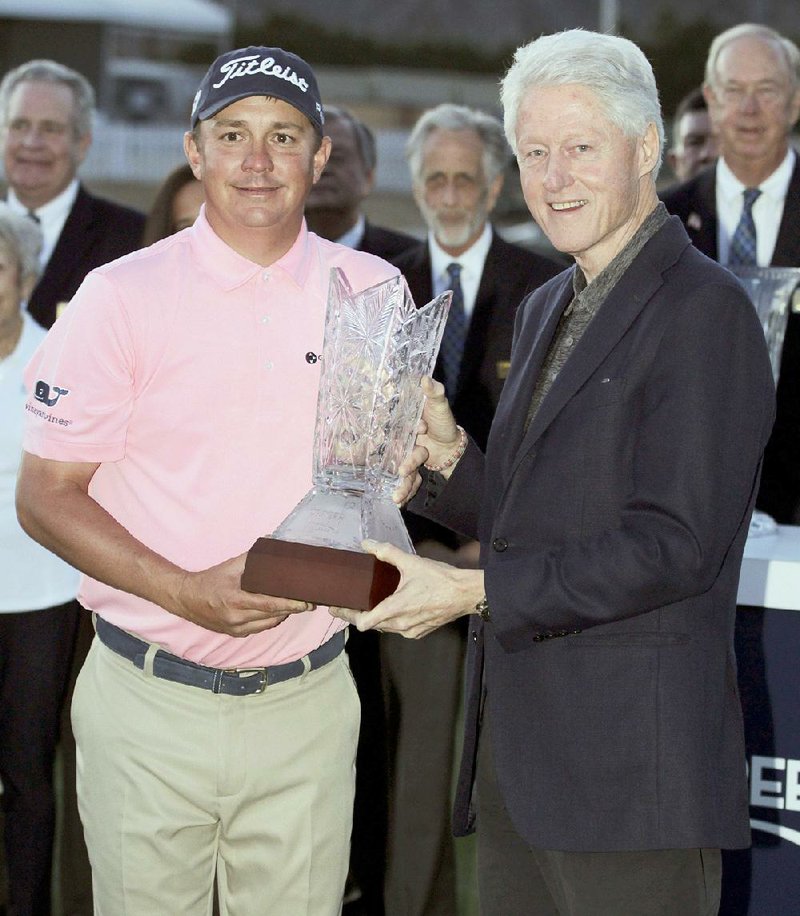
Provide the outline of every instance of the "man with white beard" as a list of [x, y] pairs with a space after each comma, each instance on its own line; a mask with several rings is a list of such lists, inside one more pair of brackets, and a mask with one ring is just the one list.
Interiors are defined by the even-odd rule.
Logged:
[[[406, 147], [415, 200], [428, 227], [428, 239], [391, 260], [405, 276], [416, 304], [422, 306], [447, 288], [455, 291], [434, 377], [443, 381], [458, 421], [478, 443], [485, 443], [508, 368], [516, 309], [523, 298], [561, 270], [557, 263], [500, 239], [489, 220], [500, 193], [511, 153], [500, 120], [481, 111], [446, 103], [424, 112], [413, 128]], [[455, 874], [449, 810], [456, 718], [461, 691], [465, 630], [458, 622], [441, 628], [422, 641], [409, 641], [392, 634], [380, 634], [382, 675], [385, 687], [390, 769], [389, 828], [385, 890], [385, 916], [456, 916]], [[408, 514], [405, 520], [418, 554], [463, 567], [476, 566], [479, 546], [427, 520]]]

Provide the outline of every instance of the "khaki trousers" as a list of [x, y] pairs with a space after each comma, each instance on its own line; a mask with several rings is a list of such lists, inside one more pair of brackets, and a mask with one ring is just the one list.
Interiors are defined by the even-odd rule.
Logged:
[[212, 912], [215, 878], [221, 916], [334, 916], [340, 912], [347, 867], [353, 803], [355, 750], [359, 726], [359, 702], [344, 653], [321, 668], [252, 696], [231, 697], [162, 680], [140, 670], [95, 640], [77, 682], [71, 715], [77, 744], [77, 792], [92, 870], [95, 915], [109, 916], [205, 916]]

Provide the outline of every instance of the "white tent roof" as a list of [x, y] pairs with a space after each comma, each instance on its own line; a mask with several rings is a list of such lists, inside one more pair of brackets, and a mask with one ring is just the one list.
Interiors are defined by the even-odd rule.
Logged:
[[227, 34], [232, 30], [232, 15], [230, 11], [211, 0], [105, 0], [0, 0], [0, 17], [74, 21], [99, 21], [108, 23], [202, 33]]

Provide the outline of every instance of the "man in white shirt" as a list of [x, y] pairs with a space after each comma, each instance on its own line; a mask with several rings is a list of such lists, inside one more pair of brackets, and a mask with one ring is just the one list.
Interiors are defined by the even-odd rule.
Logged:
[[[524, 297], [561, 271], [559, 264], [503, 240], [490, 223], [511, 154], [500, 120], [481, 111], [445, 103], [423, 113], [412, 130], [406, 149], [415, 201], [428, 227], [428, 237], [392, 261], [403, 272], [416, 303], [421, 305], [448, 288], [455, 291], [434, 375], [446, 383], [448, 396], [460, 423], [483, 447], [508, 370], [516, 309]], [[456, 910], [453, 847], [450, 812], [450, 788], [455, 745], [455, 723], [461, 692], [465, 632], [457, 622], [437, 630], [421, 641], [409, 641], [392, 634], [380, 634], [382, 672], [385, 684], [390, 762], [389, 830], [385, 895], [385, 916], [454, 916]], [[461, 538], [431, 522], [407, 513], [407, 526], [419, 554], [461, 566], [475, 566], [478, 559], [478, 542]]]
[[345, 109], [333, 106], [325, 106], [325, 131], [332, 141], [331, 155], [318, 182], [313, 186], [306, 201], [305, 216], [309, 229], [324, 238], [389, 260], [415, 244], [417, 240], [412, 236], [376, 225], [367, 219], [363, 211], [363, 203], [374, 188], [377, 163], [377, 146], [374, 134], [366, 123]]
[[[794, 43], [764, 25], [742, 24], [719, 34], [712, 43], [707, 57], [704, 91], [720, 148], [718, 161], [691, 180], [668, 189], [661, 197], [670, 212], [680, 216], [695, 246], [720, 263], [783, 267], [800, 267], [800, 162], [788, 139], [800, 115], [800, 52]], [[783, 349], [777, 395], [777, 414], [772, 436], [766, 450], [757, 506], [784, 524], [800, 524], [800, 316], [795, 305], [789, 317]], [[744, 249], [741, 243], [740, 223], [747, 223], [748, 207], [752, 218]]]

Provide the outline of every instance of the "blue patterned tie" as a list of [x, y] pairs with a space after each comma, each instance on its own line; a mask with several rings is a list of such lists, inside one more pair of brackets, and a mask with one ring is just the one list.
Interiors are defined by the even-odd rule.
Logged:
[[453, 295], [441, 344], [440, 353], [444, 374], [445, 387], [447, 396], [452, 400], [455, 394], [460, 370], [467, 325], [465, 313], [463, 292], [460, 281], [461, 265], [455, 262], [448, 265], [447, 270]]
[[741, 216], [731, 241], [728, 259], [728, 266], [757, 265], [756, 255], [757, 249], [756, 230], [752, 214], [752, 206], [761, 193], [760, 188], [748, 188], [743, 192], [744, 198], [744, 204]]

